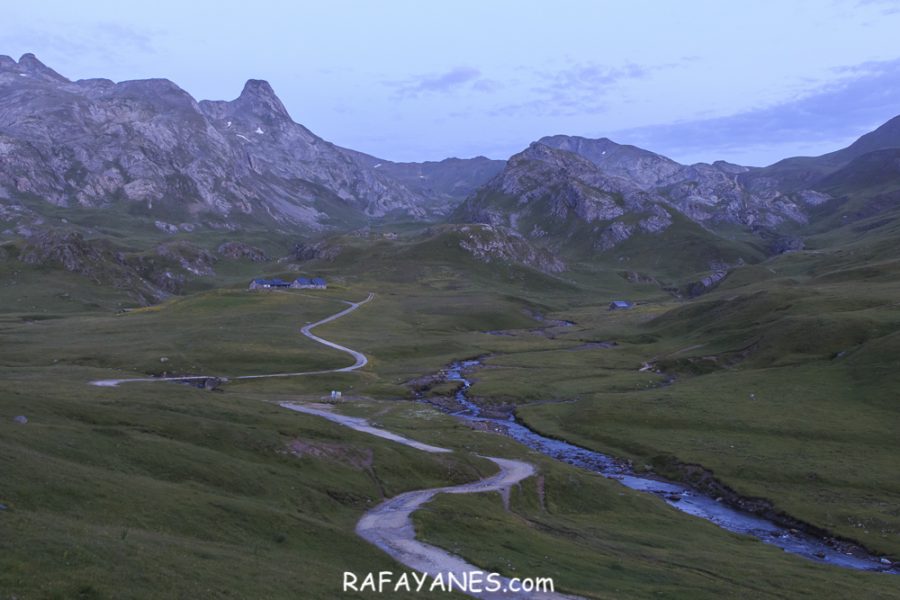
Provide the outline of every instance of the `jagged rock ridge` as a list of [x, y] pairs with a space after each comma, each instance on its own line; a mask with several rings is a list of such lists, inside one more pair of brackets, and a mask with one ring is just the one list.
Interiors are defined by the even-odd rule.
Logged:
[[625, 178], [640, 188], [653, 193], [694, 221], [701, 223], [729, 223], [752, 227], [777, 227], [785, 222], [807, 223], [809, 208], [828, 200], [829, 196], [810, 189], [794, 189], [786, 192], [776, 181], [764, 181], [759, 178], [744, 178], [744, 174], [751, 172], [750, 168], [721, 161], [709, 164], [682, 165], [664, 156], [632, 146], [618, 144], [606, 138], [595, 140], [569, 136], [553, 136], [540, 139], [539, 143], [575, 153], [591, 161], [604, 173]]
[[234, 229], [250, 222], [319, 229], [357, 215], [358, 220], [395, 214], [422, 219], [434, 211], [423, 206], [422, 196], [364, 162], [354, 153], [323, 140], [293, 120], [267, 81], [249, 80], [237, 100], [198, 102], [168, 79], [117, 82], [101, 79], [69, 81], [27, 53], [18, 61], [0, 56], [0, 202], [9, 218], [34, 216], [22, 201], [37, 198], [58, 206], [93, 208], [125, 205], [127, 213], [154, 217], [162, 230], [185, 230], [198, 221], [215, 228]]

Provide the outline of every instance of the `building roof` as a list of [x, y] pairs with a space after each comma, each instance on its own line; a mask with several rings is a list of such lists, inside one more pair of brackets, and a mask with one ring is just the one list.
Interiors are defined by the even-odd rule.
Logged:
[[313, 278], [311, 281], [312, 284], [317, 285], [325, 285], [326, 281], [322, 278], [320, 278], [316, 277], [318, 278]]
[[289, 283], [279, 278], [270, 279], [260, 278], [255, 278], [251, 282], [259, 285], [278, 286], [288, 286]]
[[296, 279], [296, 282], [301, 285], [306, 285], [310, 284], [310, 279], [305, 277], [300, 277]]
[[632, 306], [632, 303], [628, 301], [621, 300], [617, 300], [610, 303], [613, 305], [620, 308], [627, 308]]

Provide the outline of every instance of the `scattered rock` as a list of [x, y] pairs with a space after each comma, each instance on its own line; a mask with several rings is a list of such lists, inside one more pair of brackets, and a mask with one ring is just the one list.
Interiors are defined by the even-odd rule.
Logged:
[[222, 384], [227, 382], [227, 379], [221, 378], [211, 377], [203, 380], [203, 388], [210, 391], [219, 389]]
[[782, 254], [804, 250], [804, 243], [802, 239], [798, 237], [781, 237], [772, 241], [769, 248], [772, 254]]
[[312, 244], [308, 244], [301, 241], [294, 245], [293, 256], [296, 260], [303, 261], [319, 259], [331, 262], [343, 251], [341, 246], [327, 241], [324, 241]]
[[21, 424], [25, 424], [29, 423], [27, 417], [23, 415], [18, 415], [20, 416], [16, 416], [11, 420], [16, 423]]
[[404, 385], [408, 386], [412, 391], [414, 395], [419, 395], [429, 391], [436, 385], [446, 381], [446, 376], [442, 373], [440, 374], [431, 374], [418, 377], [407, 381]]
[[480, 415], [486, 418], [504, 420], [509, 419], [511, 415], [515, 412], [515, 406], [510, 404], [490, 405], [484, 406], [483, 401], [479, 402], [480, 398], [471, 398], [471, 400], [481, 408]]
[[893, 563], [891, 560], [885, 557], [883, 557], [880, 559], [880, 563], [884, 565], [892, 565]]
[[181, 291], [185, 278], [180, 269], [195, 275], [202, 274], [212, 274], [212, 257], [204, 250], [186, 242], [172, 242], [160, 246], [155, 254], [128, 251], [106, 239], [85, 238], [81, 233], [62, 229], [50, 229], [37, 232], [29, 236], [17, 259], [27, 264], [63, 269], [83, 276], [95, 283], [129, 291], [140, 304], [152, 304]]
[[423, 399], [427, 403], [445, 412], [453, 414], [461, 411], [465, 411], [467, 407], [461, 403], [453, 395], [433, 395]]
[[657, 280], [651, 276], [641, 273], [633, 271], [623, 271], [616, 273], [622, 278], [632, 283], [645, 284], [658, 284]]
[[170, 224], [162, 221], [156, 220], [154, 224], [157, 228], [163, 232], [172, 234], [177, 233], [178, 229], [176, 225]]
[[[566, 264], [558, 257], [548, 250], [534, 245], [519, 233], [510, 228], [486, 224], [473, 224], [456, 228], [459, 238], [459, 247], [467, 252], [479, 261], [488, 263], [496, 261], [518, 263], [549, 273], [559, 273], [567, 269]], [[445, 231], [453, 231], [445, 227]]]
[[246, 259], [252, 262], [267, 262], [269, 259], [265, 252], [258, 248], [241, 242], [225, 242], [220, 245], [217, 250], [218, 254], [230, 259]]
[[202, 276], [215, 274], [213, 268], [216, 258], [206, 250], [194, 244], [184, 241], [176, 241], [162, 244], [156, 248], [157, 255], [175, 262], [184, 270], [194, 275]]
[[603, 230], [596, 242], [594, 244], [594, 248], [600, 251], [608, 251], [631, 237], [635, 228], [620, 221], [616, 221], [611, 225]]
[[726, 265], [717, 265], [711, 273], [703, 277], [699, 280], [688, 284], [684, 287], [683, 293], [692, 298], [703, 294], [713, 289], [723, 280], [727, 277], [730, 272], [730, 268]]
[[159, 361], [162, 363], [165, 363], [169, 361], [169, 358], [167, 357], [160, 357]]

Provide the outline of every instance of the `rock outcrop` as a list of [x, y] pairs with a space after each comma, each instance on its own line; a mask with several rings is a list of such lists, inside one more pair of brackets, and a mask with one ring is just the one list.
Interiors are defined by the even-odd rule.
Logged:
[[18, 261], [40, 267], [60, 269], [82, 276], [97, 284], [109, 286], [126, 291], [139, 304], [151, 304], [181, 292], [187, 280], [202, 276], [213, 275], [215, 259], [209, 252], [193, 244], [181, 241], [161, 244], [153, 252], [133, 252], [120, 247], [107, 240], [85, 238], [81, 233], [59, 229], [45, 229], [37, 232], [27, 238], [18, 253]]
[[456, 229], [459, 235], [459, 246], [478, 260], [486, 263], [501, 262], [519, 264], [548, 273], [559, 273], [566, 270], [566, 264], [546, 249], [535, 246], [517, 232], [501, 226], [483, 225], [465, 225]]
[[606, 173], [585, 157], [535, 142], [524, 151], [510, 158], [505, 169], [459, 207], [452, 217], [458, 221], [481, 223], [506, 227], [533, 238], [544, 238], [551, 232], [564, 231], [567, 236], [574, 235], [579, 228], [588, 232], [596, 249], [602, 251], [610, 250], [639, 232], [657, 234], [671, 225], [672, 220], [661, 196], [643, 189], [625, 177]]
[[256, 263], [267, 262], [269, 259], [264, 251], [254, 246], [241, 242], [230, 241], [220, 244], [217, 249], [217, 253], [226, 258], [234, 260], [248, 260]]

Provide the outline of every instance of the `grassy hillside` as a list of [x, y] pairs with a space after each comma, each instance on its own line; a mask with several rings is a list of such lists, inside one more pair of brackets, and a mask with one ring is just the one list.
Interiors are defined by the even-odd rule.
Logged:
[[[690, 301], [676, 300], [657, 281], [632, 279], [620, 262], [575, 263], [568, 271], [550, 275], [513, 262], [482, 262], [460, 247], [457, 233], [399, 225], [331, 238], [325, 245], [340, 250], [294, 264], [220, 263], [203, 287], [155, 306], [122, 312], [123, 292], [58, 269], [32, 267], [7, 256], [0, 294], [0, 462], [5, 484], [0, 494], [0, 595], [21, 597], [335, 597], [342, 572], [401, 568], [353, 535], [353, 524], [369, 506], [400, 491], [472, 480], [492, 470], [477, 454], [528, 457], [541, 471], [514, 491], [508, 513], [497, 496], [440, 498], [416, 516], [422, 535], [482, 565], [512, 575], [554, 576], [562, 589], [595, 598], [763, 596], [898, 597], [893, 578], [818, 565], [715, 527], [602, 478], [535, 456], [503, 437], [476, 431], [411, 399], [408, 382], [459, 358], [487, 356], [472, 391], [482, 403], [518, 407], [518, 415], [542, 431], [634, 461], [636, 466], [678, 476], [678, 462], [702, 464], [740, 492], [770, 498], [778, 508], [891, 555], [900, 554], [898, 454], [897, 358], [900, 353], [900, 279], [889, 235], [867, 237], [848, 230], [808, 240], [808, 250], [737, 268], [711, 293]], [[175, 372], [228, 376], [346, 366], [351, 359], [299, 336], [296, 330], [371, 292], [377, 298], [352, 315], [322, 327], [316, 333], [367, 353], [371, 363], [360, 372], [292, 379], [231, 382], [215, 393], [177, 384], [136, 384], [104, 389], [85, 385], [92, 379]], [[430, 456], [277, 407], [274, 400], [318, 400], [332, 389], [342, 389], [348, 401], [339, 408], [424, 441], [455, 448], [450, 456]], [[293, 268], [328, 277], [328, 291], [247, 292], [251, 273], [290, 275]], [[639, 301], [632, 311], [608, 312], [608, 301], [623, 298]]]

